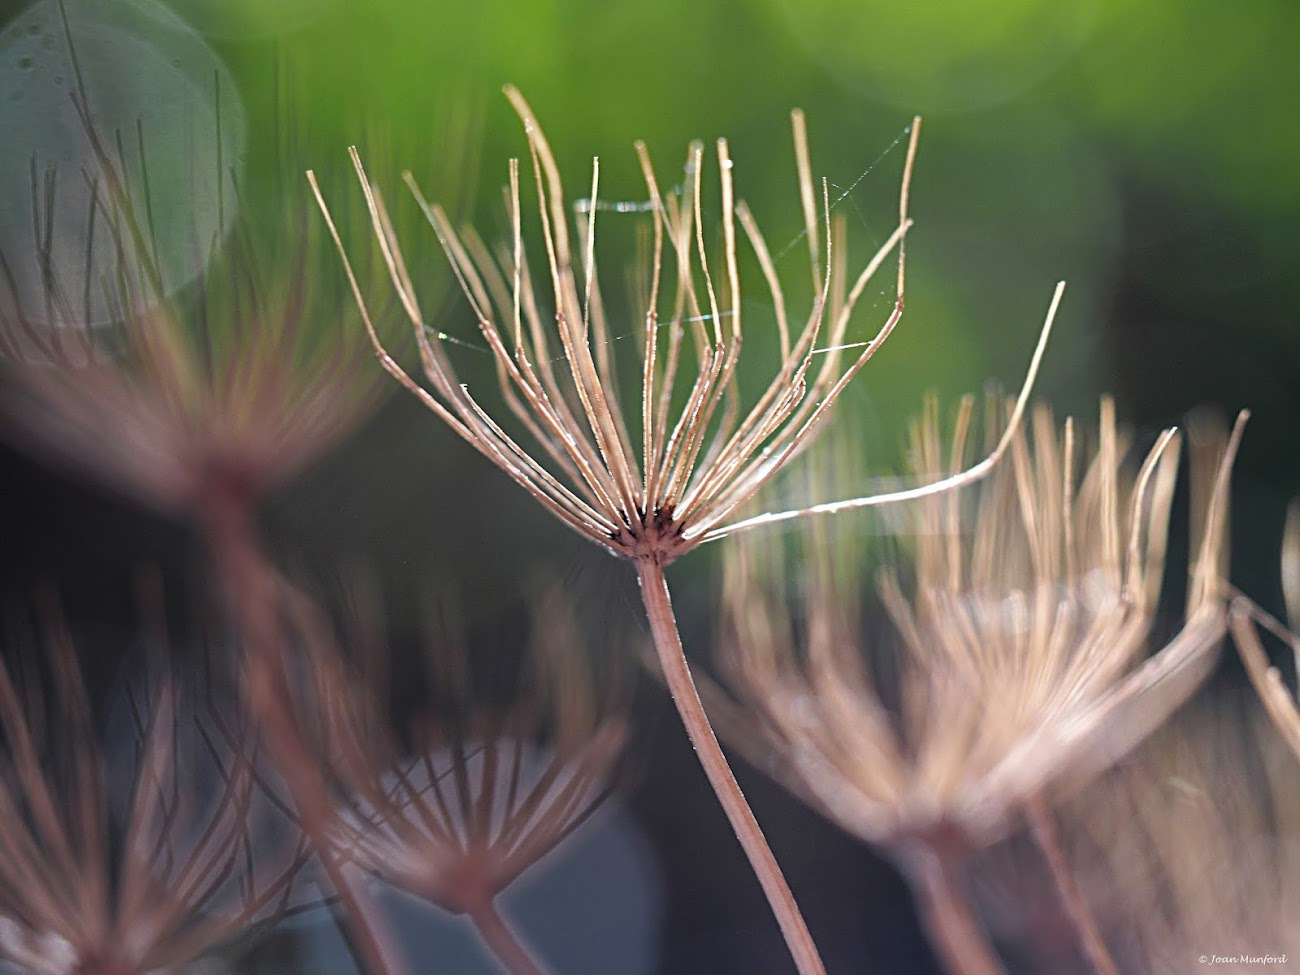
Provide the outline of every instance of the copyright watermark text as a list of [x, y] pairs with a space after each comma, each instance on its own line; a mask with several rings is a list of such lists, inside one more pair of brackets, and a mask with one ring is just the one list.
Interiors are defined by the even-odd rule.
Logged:
[[1204, 954], [1199, 955], [1198, 960], [1200, 964], [1208, 966], [1225, 965], [1283, 965], [1287, 963], [1289, 957], [1285, 954], [1261, 954], [1242, 953], [1230, 955]]

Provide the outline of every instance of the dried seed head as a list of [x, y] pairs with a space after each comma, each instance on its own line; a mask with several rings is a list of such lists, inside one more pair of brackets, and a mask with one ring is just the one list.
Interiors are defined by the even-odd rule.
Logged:
[[[46, 714], [39, 690], [25, 695], [0, 665], [0, 718], [7, 743], [0, 767], [0, 957], [43, 975], [135, 975], [176, 970], [223, 942], [243, 934], [287, 905], [293, 881], [306, 859], [305, 848], [289, 839], [272, 850], [262, 829], [267, 824], [251, 748], [236, 724], [182, 711], [183, 698], [172, 683], [159, 687], [143, 710], [133, 710], [136, 734], [133, 775], [122, 797], [121, 829], [112, 828], [110, 776], [123, 771], [101, 749], [69, 636], [54, 606], [46, 605], [41, 649], [57, 678], [53, 710]], [[211, 764], [217, 780], [206, 796], [196, 785], [194, 767]]]
[[[95, 217], [109, 224], [119, 248], [101, 282], [117, 322], [112, 327], [90, 324], [52, 270], [45, 284], [55, 318], [53, 325], [32, 325], [15, 296], [14, 313], [0, 321], [0, 345], [6, 382], [2, 406], [9, 435], [148, 503], [168, 510], [194, 508], [212, 491], [252, 500], [283, 483], [348, 432], [377, 403], [380, 390], [367, 371], [339, 294], [333, 296], [320, 261], [319, 236], [288, 206], [278, 227], [261, 213], [256, 243], [246, 217], [185, 296], [169, 297], [160, 288], [144, 222], [121, 187], [124, 179], [113, 160], [102, 157]], [[283, 253], [284, 260], [268, 265], [267, 253]]]
[[393, 726], [382, 649], [366, 640], [357, 663], [349, 663], [319, 619], [301, 611], [297, 617], [314, 687], [303, 691], [296, 702], [302, 727], [319, 730], [314, 750], [331, 783], [334, 807], [330, 816], [339, 855], [453, 912], [476, 912], [488, 906], [498, 894], [581, 825], [608, 795], [625, 735], [617, 678], [596, 681], [580, 648], [581, 636], [570, 610], [558, 592], [552, 592], [535, 603], [530, 667], [525, 667], [512, 699], [501, 706], [475, 686], [463, 648], [444, 633], [431, 648], [432, 688], [438, 706], [424, 710], [401, 735]]
[[[427, 201], [408, 173], [406, 181], [444, 248], [494, 359], [504, 402], [524, 436], [512, 434], [458, 379], [442, 337], [427, 324], [381, 197], [353, 151], [352, 156], [399, 299], [413, 325], [429, 389], [420, 385], [387, 353], [371, 330], [380, 363], [430, 409], [572, 529], [620, 556], [666, 564], [703, 541], [801, 512], [777, 513], [733, 524], [735, 513], [812, 440], [842, 391], [898, 324], [903, 308], [903, 238], [911, 224], [906, 205], [920, 122], [913, 122], [904, 170], [897, 229], [854, 279], [848, 278], [842, 232], [834, 231], [826, 185], [814, 190], [803, 113], [793, 113], [795, 152], [815, 299], [799, 327], [791, 331], [791, 314], [767, 244], [744, 203], [734, 200], [732, 160], [725, 139], [716, 148], [721, 188], [721, 261], [708, 257], [702, 197], [704, 148], [697, 142], [688, 151], [686, 192], [662, 191], [643, 143], [636, 146], [647, 189], [652, 245], [640, 353], [639, 431], [624, 414], [597, 267], [596, 227], [600, 164], [594, 164], [590, 200], [571, 231], [559, 170], [541, 126], [518, 90], [505, 89], [527, 133], [543, 254], [529, 255], [524, 245], [524, 196], [517, 161], [510, 162], [508, 200], [512, 238], [494, 252], [470, 229], [458, 232], [440, 207]], [[750, 406], [742, 405], [736, 379], [743, 332], [737, 220], [760, 266], [775, 314], [782, 362], [768, 385]], [[896, 304], [873, 339], [848, 344], [851, 315], [867, 284], [894, 248], [900, 253]], [[308, 174], [346, 265], [347, 257], [326, 203]], [[955, 483], [984, 475], [994, 457], [969, 472], [958, 472]], [[840, 507], [877, 503], [881, 499], [859, 499]], [[925, 485], [923, 495], [952, 485]], [[360, 285], [355, 296], [366, 314]]]
[[[1135, 476], [1126, 470], [1112, 405], [1105, 401], [1096, 448], [1082, 465], [1071, 421], [1059, 432], [1046, 409], [1035, 410], [1030, 430], [1014, 435], [1010, 461], [977, 487], [924, 501], [916, 510], [912, 584], [885, 573], [879, 592], [905, 646], [898, 715], [886, 708], [865, 660], [853, 571], [830, 537], [814, 537], [808, 545], [811, 577], [800, 626], [770, 582], [774, 558], [739, 549], [727, 562], [725, 648], [734, 690], [758, 718], [761, 740], [779, 750], [783, 779], [846, 827], [875, 842], [897, 843], [915, 835], [930, 842], [983, 843], [1003, 831], [1024, 801], [1046, 791], [1066, 788], [1101, 770], [1143, 738], [1199, 684], [1213, 661], [1226, 625], [1218, 568], [1225, 538], [1228, 473], [1242, 424], [1228, 445], [1207, 448], [1214, 462], [1195, 465], [1212, 486], [1201, 493], [1201, 530], [1186, 623], [1178, 635], [1148, 659], [1146, 654], [1164, 568], [1165, 541], [1177, 462], [1177, 435], [1163, 434]], [[972, 404], [959, 410], [952, 447], [945, 452], [933, 408], [913, 431], [912, 462], [915, 474], [929, 478], [960, 467], [967, 449]], [[1000, 403], [989, 414], [996, 428]]]
[[[50, 256], [49, 229], [31, 263], [0, 252], [0, 432], [157, 507], [190, 511], [224, 501], [248, 504], [285, 483], [354, 429], [372, 411], [385, 389], [370, 368], [346, 283], [301, 194], [278, 186], [268, 206], [244, 199], [227, 240], [193, 242], [204, 268], [183, 292], [170, 293], [162, 269], [170, 256], [159, 252], [148, 180], [148, 145], [141, 131], [134, 166], [97, 130], [84, 90], [73, 96], [93, 161], [81, 174], [33, 170], [32, 217], [35, 227], [85, 226], [84, 241], [58, 241], [60, 249], [83, 248], [86, 267], [67, 276]], [[86, 215], [59, 213], [58, 180], [85, 179], [90, 201]], [[454, 160], [475, 135], [461, 113], [449, 113], [443, 121]], [[44, 297], [41, 309], [25, 308], [23, 296], [36, 290]], [[27, 263], [40, 270], [36, 285], [19, 279]], [[104, 326], [91, 308], [110, 310], [112, 323]], [[212, 160], [189, 160], [190, 168], [205, 172]], [[463, 193], [464, 176], [446, 182]], [[160, 164], [186, 161], [154, 159], [155, 177]]]

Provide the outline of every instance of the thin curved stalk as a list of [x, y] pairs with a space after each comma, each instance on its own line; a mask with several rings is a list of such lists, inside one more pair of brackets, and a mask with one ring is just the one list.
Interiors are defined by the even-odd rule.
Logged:
[[1117, 975], [1118, 971], [1094, 918], [1076, 882], [1063, 849], [1052, 811], [1040, 796], [1028, 802], [1026, 813], [1034, 840], [1043, 854], [1062, 904], [1075, 929], [1085, 954], [1096, 975]]
[[800, 975], [824, 975], [825, 968], [791, 891], [762, 831], [729, 766], [705, 711], [686, 660], [662, 564], [649, 559], [636, 562], [642, 596], [660, 665], [675, 705], [702, 766], [765, 893], [793, 957]]
[[545, 970], [522, 943], [499, 912], [492, 901], [488, 901], [481, 907], [468, 912], [468, 916], [485, 943], [507, 971], [515, 975], [545, 975]]
[[270, 755], [293, 798], [304, 833], [313, 846], [342, 907], [348, 946], [360, 970], [368, 975], [408, 975], [395, 941], [362, 884], [349, 876], [333, 852], [327, 833], [325, 790], [297, 726], [287, 709], [288, 691], [283, 663], [283, 646], [274, 573], [261, 550], [248, 506], [236, 500], [216, 497], [204, 505], [204, 519], [208, 543], [230, 609], [244, 643], [247, 674], [244, 684], [249, 706]]
[[1006, 971], [962, 892], [951, 861], [927, 845], [908, 858], [907, 863], [921, 918], [944, 967], [952, 975], [1006, 975]]
[[1300, 761], [1300, 710], [1285, 683], [1277, 667], [1272, 666], [1252, 620], [1256, 618], [1280, 637], [1295, 645], [1295, 637], [1246, 598], [1238, 596], [1232, 603], [1230, 617], [1232, 633], [1245, 669], [1268, 715], [1292, 752]]

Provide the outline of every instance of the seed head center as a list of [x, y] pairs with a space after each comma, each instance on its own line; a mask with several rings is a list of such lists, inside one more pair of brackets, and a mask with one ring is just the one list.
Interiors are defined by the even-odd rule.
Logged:
[[626, 522], [611, 537], [613, 546], [629, 559], [653, 561], [666, 566], [693, 546], [684, 536], [685, 523], [675, 517], [672, 508], [659, 508], [642, 514], [630, 523]]

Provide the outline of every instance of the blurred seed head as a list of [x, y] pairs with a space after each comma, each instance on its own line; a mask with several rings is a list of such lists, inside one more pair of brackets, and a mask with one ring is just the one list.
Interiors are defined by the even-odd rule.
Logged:
[[117, 755], [103, 748], [70, 637], [53, 598], [45, 598], [37, 613], [39, 638], [28, 625], [11, 623], [9, 658], [22, 657], [38, 671], [47, 666], [53, 680], [15, 681], [9, 669], [0, 665], [0, 718], [5, 740], [0, 781], [0, 957], [40, 975], [134, 975], [174, 972], [225, 942], [247, 935], [287, 906], [307, 853], [287, 822], [272, 815], [260, 782], [256, 754], [243, 721], [165, 679], [143, 698], [129, 697], [134, 746]]
[[[295, 175], [269, 192], [230, 181], [224, 205], [239, 212], [227, 238], [187, 240], [200, 270], [185, 289], [171, 288], [166, 270], [177, 242], [158, 233], [159, 210], [149, 182], [194, 161], [152, 149], [148, 132], [139, 128], [130, 154], [122, 154], [122, 132], [104, 132], [83, 87], [73, 97], [89, 151], [79, 174], [32, 165], [29, 221], [39, 229], [35, 255], [0, 255], [0, 431], [151, 505], [168, 510], [195, 510], [219, 498], [250, 504], [285, 483], [342, 439], [372, 412], [386, 388], [369, 362], [353, 303], [334, 256], [322, 249], [321, 229], [302, 206], [309, 201]], [[19, 258], [40, 268], [36, 300], [14, 274]], [[462, 113], [448, 113], [448, 140], [455, 143], [475, 138]], [[73, 274], [53, 256], [55, 247], [85, 254], [86, 272]], [[300, 137], [288, 122], [273, 151], [294, 159]], [[79, 202], [56, 190], [72, 178], [86, 185], [82, 211], [66, 213]], [[54, 228], [77, 239], [54, 242]], [[458, 193], [468, 184], [464, 176], [449, 185]]]
[[[55, 329], [37, 328], [21, 308], [0, 323], [0, 343], [5, 359], [4, 419], [11, 435], [145, 502], [169, 511], [203, 505], [205, 492], [218, 491], [255, 499], [281, 485], [351, 430], [374, 407], [381, 389], [366, 369], [344, 311], [317, 262], [318, 238], [287, 206], [280, 225], [256, 238], [244, 220], [187, 294], [174, 299], [155, 291], [145, 226], [129, 202], [109, 189], [117, 176], [105, 177], [103, 220], [112, 220], [122, 262], [109, 282], [116, 327], [87, 326], [56, 278], [46, 282], [52, 306], [61, 321]], [[271, 223], [269, 214], [260, 214], [261, 228]]]
[[552, 589], [534, 599], [529, 653], [506, 689], [477, 675], [457, 627], [447, 619], [434, 627], [428, 646], [428, 692], [411, 720], [395, 724], [385, 649], [373, 605], [359, 609], [344, 643], [303, 603], [294, 624], [302, 638], [306, 671], [295, 702], [299, 726], [315, 737], [311, 746], [330, 784], [336, 854], [453, 912], [478, 911], [583, 824], [612, 790], [626, 729], [621, 707], [625, 699], [619, 673], [595, 665], [571, 610], [559, 591]]
[[[1084, 452], [1071, 420], [1059, 428], [1046, 408], [1035, 409], [1029, 429], [1016, 432], [1008, 461], [978, 486], [924, 500], [911, 509], [909, 578], [896, 570], [882, 573], [878, 592], [905, 650], [897, 696], [881, 687], [870, 662], [876, 651], [864, 641], [860, 615], [861, 564], [850, 548], [817, 531], [805, 536], [806, 593], [796, 611], [784, 591], [781, 547], [736, 546], [726, 561], [722, 645], [728, 683], [739, 701], [718, 700], [737, 736], [757, 753], [775, 750], [779, 778], [846, 828], [873, 842], [983, 845], [1007, 830], [1024, 800], [1076, 786], [1128, 751], [1191, 693], [1212, 666], [1226, 626], [1219, 571], [1224, 549], [1228, 475], [1242, 426], [1203, 445], [1194, 459], [1198, 531], [1186, 621], [1176, 636], [1147, 656], [1161, 586], [1179, 440], [1171, 430], [1161, 437], [1136, 472], [1125, 465], [1126, 448], [1109, 401], [1103, 401], [1096, 443]], [[961, 467], [971, 439], [972, 403], [960, 407], [946, 450], [934, 404], [912, 430], [910, 462], [915, 474], [931, 478]], [[987, 411], [986, 435], [996, 437], [1006, 415], [996, 399]]]

